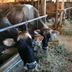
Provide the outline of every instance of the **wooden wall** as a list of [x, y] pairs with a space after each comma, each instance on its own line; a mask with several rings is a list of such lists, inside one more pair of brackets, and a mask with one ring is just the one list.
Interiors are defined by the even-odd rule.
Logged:
[[[49, 17], [55, 17], [56, 11], [56, 4], [53, 2], [47, 2], [47, 13]], [[12, 3], [8, 3], [4, 4], [0, 4], [0, 8], [3, 8], [7, 6], [7, 7], [11, 5]], [[72, 2], [65, 2], [65, 8], [70, 7], [72, 7]], [[38, 7], [37, 2], [38, 1], [34, 2], [34, 5], [37, 9]], [[31, 2], [18, 2], [20, 3], [24, 3], [27, 4], [25, 3], [31, 4]], [[40, 14], [42, 13], [41, 10], [42, 12], [41, 7], [42, 5], [40, 3]], [[61, 9], [61, 4], [60, 2], [59, 9]], [[13, 3], [13, 4], [17, 4], [18, 3]]]

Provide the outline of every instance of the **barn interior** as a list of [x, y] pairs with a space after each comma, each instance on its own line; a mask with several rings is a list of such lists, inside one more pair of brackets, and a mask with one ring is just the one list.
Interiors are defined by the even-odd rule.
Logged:
[[[0, 68], [0, 72], [72, 72], [72, 0], [0, 0]], [[23, 24], [31, 25], [33, 23], [36, 25], [32, 28], [30, 25], [29, 28], [30, 26], [29, 30], [27, 26], [26, 30], [29, 31], [34, 31], [35, 29], [40, 30], [41, 28], [41, 22], [50, 32], [52, 31], [54, 32], [54, 36], [51, 32], [51, 38], [49, 42], [48, 40], [48, 48], [47, 52], [44, 52], [41, 45], [40, 46], [36, 46], [36, 50], [37, 48], [38, 50], [39, 51], [35, 52], [35, 55], [38, 59], [38, 68], [35, 70], [25, 70], [23, 64], [23, 62], [19, 54], [18, 49], [19, 48], [13, 47], [5, 47], [7, 46], [3, 45], [3, 41], [1, 41], [2, 38], [4, 38], [3, 40], [7, 39], [10, 34], [4, 33], [5, 31], [13, 30], [19, 28], [19, 27], [25, 25]], [[26, 4], [26, 8], [24, 8], [24, 11], [23, 16], [21, 10]], [[4, 21], [4, 23], [9, 23], [13, 25], [5, 25], [1, 22]], [[20, 30], [23, 30], [25, 28], [21, 27]], [[29, 11], [25, 11], [28, 10], [29, 8]], [[7, 17], [8, 19], [8, 20], [6, 19]], [[2, 35], [3, 32], [4, 34]], [[35, 10], [35, 12], [33, 11]], [[18, 31], [20, 32], [22, 31]], [[34, 10], [33, 9], [34, 7]], [[26, 16], [28, 17], [25, 17]], [[21, 19], [22, 18], [24, 19]]]

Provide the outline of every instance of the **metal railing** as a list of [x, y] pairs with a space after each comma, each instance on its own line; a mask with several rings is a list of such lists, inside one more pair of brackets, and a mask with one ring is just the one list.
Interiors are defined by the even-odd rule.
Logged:
[[2, 32], [12, 28], [18, 27], [25, 24], [38, 20], [44, 18], [48, 16], [46, 15], [42, 16], [41, 16], [27, 21], [20, 23], [7, 27], [0, 29], [0, 32]]

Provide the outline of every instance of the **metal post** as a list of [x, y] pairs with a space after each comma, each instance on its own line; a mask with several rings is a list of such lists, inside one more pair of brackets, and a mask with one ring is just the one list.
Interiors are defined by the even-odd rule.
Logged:
[[0, 32], [2, 32], [12, 28], [19, 27], [20, 26], [31, 22], [34, 21], [47, 17], [47, 15], [43, 15], [45, 16], [41, 16], [27, 21], [20, 23], [14, 25], [1, 29], [0, 28]]

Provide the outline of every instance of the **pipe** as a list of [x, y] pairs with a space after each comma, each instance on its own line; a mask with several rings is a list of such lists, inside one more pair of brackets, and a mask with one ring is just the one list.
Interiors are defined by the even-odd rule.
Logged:
[[69, 8], [65, 8], [64, 11], [71, 9], [72, 9], [72, 7], [67, 7]]
[[7, 68], [8, 69], [4, 71], [6, 72], [11, 72], [9, 71], [21, 62], [23, 61], [21, 60], [17, 61], [13, 66], [9, 67], [9, 69]]
[[6, 63], [1, 67], [1, 71], [6, 72], [10, 72], [10, 70], [14, 68], [19, 64], [22, 62], [22, 61], [19, 56], [19, 54], [15, 54], [17, 55], [13, 56], [13, 58], [12, 58]]
[[18, 27], [27, 23], [29, 23], [33, 21], [34, 21], [47, 17], [47, 15], [43, 15], [45, 16], [41, 16], [27, 21], [20, 23], [14, 25], [1, 29], [0, 28], [0, 32], [2, 32], [12, 28]]

